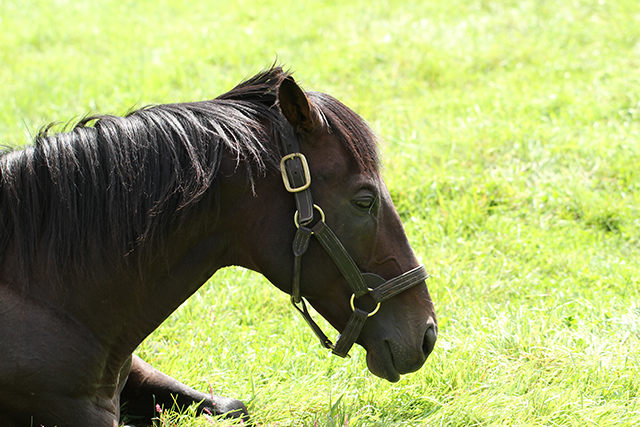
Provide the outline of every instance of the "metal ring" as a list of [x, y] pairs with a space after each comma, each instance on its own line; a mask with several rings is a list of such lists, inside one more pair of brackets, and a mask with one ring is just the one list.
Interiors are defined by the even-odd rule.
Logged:
[[[313, 208], [315, 208], [320, 213], [322, 221], [325, 222], [325, 215], [323, 211], [318, 205], [314, 204], [313, 203]], [[300, 225], [298, 221], [299, 216], [299, 212], [297, 209], [294, 215], [294, 223], [297, 229], [298, 227], [299, 229]]]
[[[378, 311], [380, 307], [380, 302], [378, 302], [376, 307], [372, 312], [368, 313], [367, 317], [370, 317], [376, 314]], [[355, 294], [352, 294], [350, 301], [350, 303], [352, 311], [355, 311], [355, 307], [354, 303], [355, 299]], [[369, 292], [373, 291], [373, 289], [369, 288], [368, 287]]]

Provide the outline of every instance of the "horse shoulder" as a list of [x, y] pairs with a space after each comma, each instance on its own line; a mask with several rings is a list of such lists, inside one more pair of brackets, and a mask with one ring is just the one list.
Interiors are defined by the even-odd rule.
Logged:
[[90, 401], [101, 395], [114, 395], [109, 390], [118, 388], [117, 377], [113, 378], [117, 384], [105, 384], [103, 380], [104, 374], [104, 350], [100, 344], [87, 329], [60, 310], [53, 309], [46, 302], [16, 293], [6, 285], [0, 284], [0, 408], [21, 407], [34, 409], [62, 396], [84, 399]]

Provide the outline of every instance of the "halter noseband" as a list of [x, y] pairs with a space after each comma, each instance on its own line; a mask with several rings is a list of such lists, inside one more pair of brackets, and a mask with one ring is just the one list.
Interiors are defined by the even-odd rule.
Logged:
[[[362, 273], [337, 237], [326, 223], [324, 213], [320, 207], [313, 204], [312, 196], [309, 188], [311, 184], [311, 176], [305, 156], [300, 152], [296, 134], [283, 140], [284, 155], [280, 164], [283, 181], [287, 191], [294, 195], [297, 207], [294, 219], [297, 230], [293, 244], [293, 252], [295, 257], [291, 298], [292, 304], [302, 315], [324, 347], [331, 350], [333, 354], [346, 358], [349, 351], [357, 339], [368, 317], [373, 316], [379, 309], [380, 303], [420, 283], [428, 278], [425, 267], [421, 265], [390, 280], [386, 280], [374, 273]], [[333, 260], [353, 291], [350, 302], [353, 311], [343, 332], [339, 335], [335, 345], [327, 336], [312, 318], [301, 295], [301, 265], [302, 257], [308, 248], [312, 236], [316, 237], [322, 246]], [[369, 294], [377, 305], [369, 312], [355, 306], [355, 300]], [[314, 211], [318, 211], [321, 217], [313, 226]]]

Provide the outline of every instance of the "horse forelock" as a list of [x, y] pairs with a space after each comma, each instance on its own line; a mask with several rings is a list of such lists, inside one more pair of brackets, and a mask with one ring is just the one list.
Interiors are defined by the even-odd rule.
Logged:
[[354, 163], [361, 173], [374, 173], [379, 170], [380, 164], [377, 137], [366, 122], [357, 114], [332, 96], [319, 92], [307, 92], [308, 96], [313, 105], [318, 109], [327, 126], [330, 133], [337, 137], [353, 158]]

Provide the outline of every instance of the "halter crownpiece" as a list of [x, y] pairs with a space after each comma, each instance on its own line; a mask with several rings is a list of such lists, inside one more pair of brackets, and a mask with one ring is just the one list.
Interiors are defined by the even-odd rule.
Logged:
[[[297, 136], [292, 136], [283, 145], [285, 153], [280, 163], [283, 180], [286, 189], [295, 196], [297, 210], [294, 216], [294, 222], [297, 228], [292, 247], [295, 256], [291, 297], [292, 304], [302, 315], [325, 348], [331, 349], [332, 353], [342, 357], [347, 357], [349, 351], [359, 336], [367, 318], [376, 314], [382, 302], [426, 280], [429, 276], [424, 266], [419, 266], [388, 281], [375, 274], [361, 272], [338, 238], [325, 222], [325, 215], [321, 208], [313, 203], [310, 190], [311, 176], [305, 156], [300, 152]], [[343, 332], [338, 336], [335, 345], [326, 335], [312, 318], [301, 295], [301, 265], [302, 257], [307, 250], [312, 236], [315, 236], [334, 262], [347, 281], [353, 293], [350, 300], [352, 313]], [[369, 294], [377, 304], [373, 310], [366, 311], [356, 306], [355, 300]], [[314, 225], [309, 225], [313, 222], [315, 210], [319, 212], [321, 217]]]

